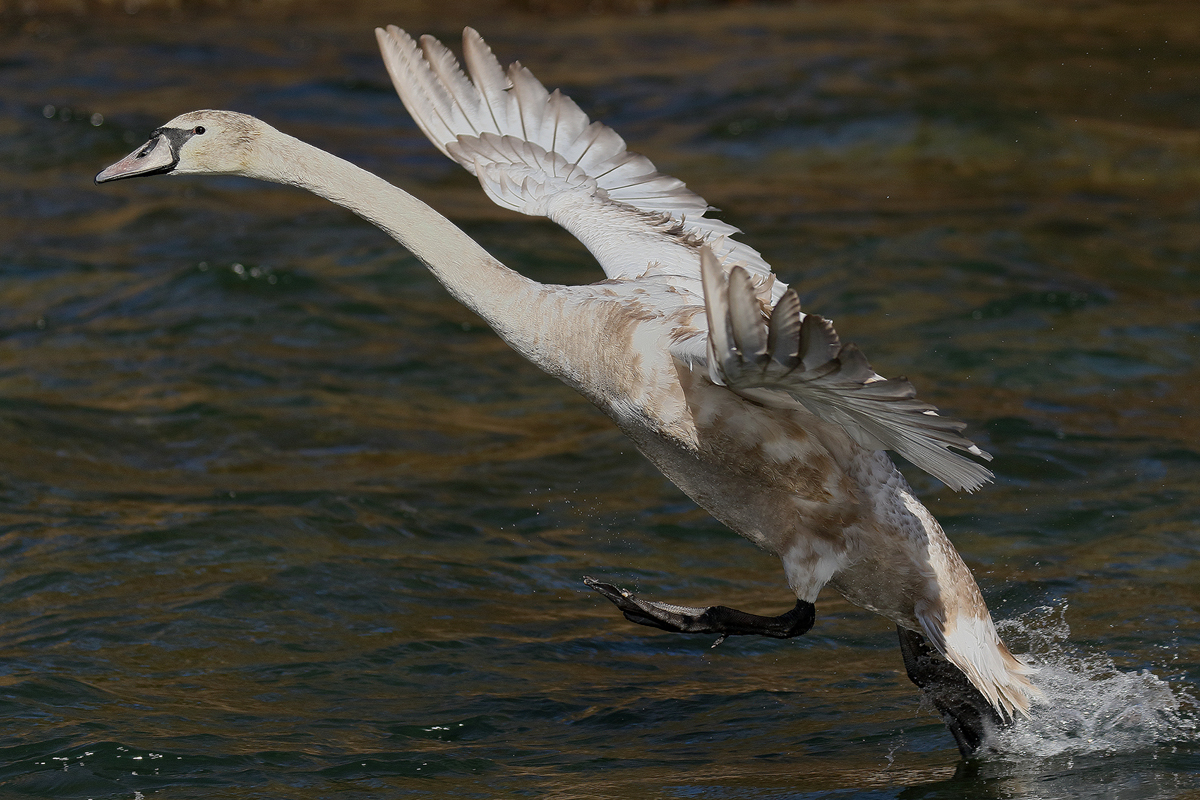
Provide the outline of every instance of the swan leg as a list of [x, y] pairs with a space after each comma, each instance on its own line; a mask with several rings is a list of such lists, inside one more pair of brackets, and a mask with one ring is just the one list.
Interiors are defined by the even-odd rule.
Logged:
[[1009, 726], [982, 694], [959, 669], [939, 655], [922, 635], [898, 626], [900, 645], [909, 678], [933, 704], [954, 737], [963, 758], [970, 758], [986, 748], [989, 740], [997, 731]]
[[815, 619], [815, 606], [800, 599], [792, 610], [776, 617], [766, 617], [747, 613], [726, 606], [687, 607], [644, 600], [614, 586], [585, 577], [584, 583], [604, 596], [621, 610], [626, 619], [636, 623], [674, 632], [719, 634], [718, 645], [727, 635], [758, 635], [776, 638], [790, 638], [804, 634], [813, 626]]

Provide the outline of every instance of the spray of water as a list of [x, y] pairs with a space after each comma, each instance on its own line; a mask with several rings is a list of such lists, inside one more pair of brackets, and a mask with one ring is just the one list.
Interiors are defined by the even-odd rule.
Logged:
[[1174, 687], [1148, 670], [1122, 671], [1107, 655], [1082, 653], [1068, 643], [1070, 630], [1065, 618], [1067, 606], [1058, 607], [1041, 607], [998, 625], [1005, 641], [1038, 669], [1033, 681], [1045, 696], [1031, 711], [1031, 718], [1002, 733], [994, 744], [1001, 754], [1013, 757], [1131, 753], [1173, 743], [1192, 744], [1200, 742], [1200, 705], [1184, 687]]

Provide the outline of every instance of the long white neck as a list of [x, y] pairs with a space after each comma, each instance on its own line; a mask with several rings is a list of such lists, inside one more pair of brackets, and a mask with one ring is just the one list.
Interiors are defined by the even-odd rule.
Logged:
[[254, 155], [237, 174], [306, 189], [350, 210], [384, 230], [418, 258], [457, 300], [480, 316], [517, 351], [548, 371], [557, 372], [558, 355], [544, 347], [546, 330], [560, 317], [569, 287], [551, 287], [532, 281], [503, 265], [454, 224], [426, 204], [384, 180], [348, 162], [263, 124]]

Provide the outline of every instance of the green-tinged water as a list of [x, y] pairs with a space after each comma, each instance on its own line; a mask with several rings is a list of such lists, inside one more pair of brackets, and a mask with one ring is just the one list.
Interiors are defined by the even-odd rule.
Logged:
[[[1200, 403], [1200, 7], [1189, 4], [902, 3], [702, 8], [638, 16], [532, 17], [514, 6], [465, 15], [461, 9], [184, 11], [0, 14], [0, 796], [69, 798], [557, 797], [562, 798], [1200, 798], [1200, 717], [1191, 698], [1200, 680]], [[601, 277], [586, 251], [553, 225], [493, 208], [476, 182], [426, 143], [389, 87], [370, 28], [389, 22], [454, 41], [463, 24], [478, 26], [503, 61], [518, 59], [717, 206], [798, 290], [805, 308], [831, 317], [885, 375], [905, 375], [995, 456], [996, 484], [958, 496], [912, 469], [906, 472], [972, 567], [1013, 649], [1034, 654], [1050, 704], [1008, 736], [1003, 753], [967, 766], [905, 676], [891, 624], [826, 593], [813, 632], [791, 642], [675, 636], [630, 624], [579, 579], [588, 574], [676, 601], [777, 613], [793, 605], [778, 563], [700, 512], [588, 403], [513, 354], [390, 239], [349, 213], [299, 191], [234, 179], [156, 178], [95, 187], [91, 178], [180, 112], [207, 107], [246, 111], [399, 184], [444, 212], [505, 262], [540, 280], [583, 284]]]

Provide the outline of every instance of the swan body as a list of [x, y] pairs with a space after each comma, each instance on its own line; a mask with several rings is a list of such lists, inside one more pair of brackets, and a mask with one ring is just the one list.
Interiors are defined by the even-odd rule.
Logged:
[[674, 178], [658, 173], [646, 158], [628, 152], [616, 132], [590, 120], [568, 97], [547, 90], [519, 63], [504, 71], [478, 33], [464, 33], [465, 76], [452, 54], [431, 36], [415, 41], [397, 27], [376, 31], [385, 62], [402, 101], [435, 146], [476, 175], [496, 203], [522, 213], [549, 217], [576, 235], [597, 258], [608, 279], [586, 286], [543, 285], [507, 268], [435, 210], [382, 179], [243, 114], [208, 110], [181, 115], [155, 132], [148, 143], [97, 175], [97, 183], [151, 174], [232, 174], [301, 187], [345, 207], [383, 229], [422, 261], [455, 298], [478, 314], [518, 353], [583, 394], [614, 421], [664, 474], [721, 522], [780, 558], [805, 624], [772, 628], [753, 621], [766, 619], [722, 607], [690, 609], [647, 601], [588, 579], [634, 621], [672, 630], [797, 635], [812, 625], [811, 607], [824, 585], [897, 624], [911, 678], [924, 687], [925, 658], [952, 665], [962, 690], [984, 698], [969, 715], [955, 711], [955, 696], [933, 697], [966, 754], [980, 743], [954, 729], [974, 713], [1003, 725], [1027, 711], [1037, 692], [1027, 677], [1033, 671], [1003, 646], [971, 572], [883, 450], [893, 448], [955, 489], [976, 490], [992, 474], [954, 449], [988, 457], [961, 434], [964, 426], [916, 399], [911, 383], [877, 375], [854, 345], [843, 345], [827, 319], [802, 312], [796, 293], [778, 280], [757, 251], [733, 238], [736, 228], [705, 216], [709, 205]]

